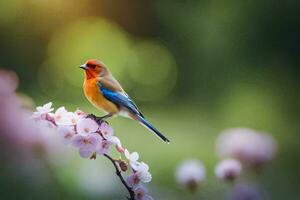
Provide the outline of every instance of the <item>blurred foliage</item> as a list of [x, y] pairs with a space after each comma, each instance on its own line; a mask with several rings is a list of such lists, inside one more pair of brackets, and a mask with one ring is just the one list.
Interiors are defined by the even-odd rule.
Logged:
[[[279, 144], [279, 151], [276, 161], [262, 174], [261, 183], [273, 199], [282, 199], [289, 195], [289, 200], [298, 199], [299, 193], [298, 181], [299, 177], [299, 142], [296, 136], [299, 131], [300, 105], [299, 69], [300, 2], [291, 0], [283, 1], [264, 0], [244, 1], [233, 0], [227, 1], [205, 0], [197, 1], [140, 1], [136, 0], [126, 1], [90, 0], [86, 1], [74, 0], [67, 1], [49, 0], [5, 0], [0, 2], [0, 67], [15, 70], [20, 78], [20, 91], [32, 97], [38, 105], [52, 100], [57, 106], [64, 105], [71, 109], [81, 108], [90, 112], [96, 112], [83, 97], [81, 86], [83, 77], [82, 71], [77, 67], [90, 57], [102, 59], [150, 120], [167, 135], [171, 138], [171, 145], [164, 145], [136, 123], [124, 119], [112, 119], [111, 121], [121, 139], [130, 149], [139, 151], [144, 160], [148, 162], [153, 173], [153, 187], [149, 190], [159, 199], [196, 199], [220, 199], [227, 187], [216, 182], [213, 177], [213, 168], [216, 162], [214, 154], [214, 139], [223, 128], [245, 126], [273, 133]], [[184, 193], [174, 185], [173, 174], [176, 163], [187, 157], [202, 159], [208, 170], [208, 181], [196, 197]], [[12, 177], [5, 176], [7, 168], [1, 167], [1, 178], [2, 194], [9, 196], [15, 188], [6, 186], [16, 186], [25, 199], [38, 190], [35, 197], [41, 195], [55, 198], [55, 184], [46, 182], [43, 189], [21, 185], [18, 175]], [[75, 173], [59, 168], [56, 175], [68, 194], [64, 199], [85, 199], [86, 192], [73, 189], [79, 187], [74, 179]], [[83, 161], [79, 159], [73, 166], [75, 172]], [[113, 198], [116, 193], [112, 192], [106, 196]], [[54, 185], [52, 190], [47, 184]], [[33, 183], [29, 177], [28, 183]]]

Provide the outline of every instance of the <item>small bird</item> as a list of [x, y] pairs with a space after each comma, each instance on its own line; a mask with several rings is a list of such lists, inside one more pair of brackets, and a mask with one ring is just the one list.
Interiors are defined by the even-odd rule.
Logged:
[[147, 121], [134, 102], [123, 89], [120, 84], [112, 75], [104, 63], [99, 60], [95, 59], [90, 59], [86, 61], [87, 62], [79, 67], [85, 70], [85, 76], [83, 86], [84, 93], [86, 97], [91, 103], [95, 107], [107, 113], [107, 114], [99, 119], [106, 119], [110, 117], [118, 115], [130, 118], [137, 121], [144, 126], [154, 133], [165, 142], [169, 144], [169, 140], [159, 131], [152, 125]]

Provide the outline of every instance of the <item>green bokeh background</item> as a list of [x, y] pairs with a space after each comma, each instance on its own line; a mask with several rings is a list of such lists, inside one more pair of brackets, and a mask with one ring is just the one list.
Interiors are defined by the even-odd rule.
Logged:
[[[217, 181], [214, 177], [214, 167], [218, 159], [214, 148], [216, 136], [224, 129], [234, 127], [249, 127], [271, 133], [278, 142], [279, 150], [275, 160], [255, 179], [271, 198], [277, 200], [285, 199], [294, 200], [299, 199], [300, 192], [299, 183], [300, 174], [299, 149], [300, 89], [299, 85], [300, 43], [300, 2], [291, 0], [283, 1], [263, 0], [242, 1], [234, 0], [225, 1], [207, 0], [172, 1], [120, 0], [89, 0], [85, 1], [75, 0], [62, 1], [58, 0], [5, 0], [0, 2], [0, 67], [16, 71], [20, 79], [19, 92], [24, 93], [31, 97], [37, 105], [52, 101], [55, 107], [64, 105], [69, 110], [80, 109], [100, 115], [85, 99], [81, 89], [83, 72], [77, 67], [89, 58], [99, 58], [105, 63], [152, 123], [170, 138], [171, 144], [165, 145], [138, 124], [127, 119], [117, 118], [109, 120], [126, 148], [140, 152], [141, 159], [149, 164], [154, 178], [149, 187], [150, 193], [157, 199], [224, 199], [230, 187]], [[9, 167], [1, 169], [0, 194], [5, 199], [119, 199], [125, 192], [117, 180], [108, 185], [107, 192], [95, 194], [79, 187], [76, 181], [77, 169], [84, 161], [94, 166], [104, 166], [102, 171], [106, 179], [115, 179], [110, 165], [103, 158], [93, 163], [79, 158], [73, 158], [72, 165], [55, 167], [49, 172], [41, 165], [36, 174], [28, 177], [21, 177]], [[182, 190], [174, 181], [174, 170], [179, 162], [188, 158], [195, 158], [203, 161], [207, 170], [207, 180], [196, 194], [192, 195]], [[42, 173], [44, 178], [37, 178]]]

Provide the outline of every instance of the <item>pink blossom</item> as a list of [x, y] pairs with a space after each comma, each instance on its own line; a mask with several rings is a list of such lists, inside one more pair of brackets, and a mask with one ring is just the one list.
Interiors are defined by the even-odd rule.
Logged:
[[57, 130], [59, 135], [60, 135], [62, 139], [64, 144], [68, 144], [70, 143], [72, 138], [75, 134], [74, 126], [58, 126]]
[[54, 110], [52, 107], [52, 102], [50, 102], [42, 106], [38, 106], [36, 109], [36, 112], [33, 113], [33, 118], [36, 119], [46, 119], [46, 116]]
[[[99, 126], [97, 122], [92, 119], [85, 117], [87, 116], [83, 111], [78, 110], [73, 113], [68, 111], [63, 107], [58, 108], [54, 114], [50, 112], [54, 110], [48, 104], [43, 107], [39, 107], [38, 112], [45, 113], [44, 117], [37, 119], [35, 124], [41, 127], [46, 127], [52, 130], [56, 130], [58, 134], [62, 139], [65, 144], [71, 143], [74, 147], [78, 148], [80, 156], [84, 158], [96, 158], [95, 153], [102, 155], [105, 154], [109, 154], [110, 146], [115, 144], [117, 151], [124, 153], [132, 169], [132, 174], [127, 178], [127, 182], [130, 187], [134, 188], [136, 199], [141, 200], [153, 200], [147, 193], [147, 190], [140, 185], [151, 181], [152, 177], [149, 171], [149, 166], [143, 162], [138, 162], [139, 156], [137, 152], [130, 153], [126, 148], [126, 150], [122, 147], [120, 139], [114, 135], [113, 128], [104, 122]], [[122, 164], [119, 163], [123, 171], [127, 171], [127, 164], [125, 160]]]
[[235, 158], [239, 160], [243, 163], [253, 167], [260, 166], [268, 162], [273, 158], [277, 148], [277, 146], [274, 140], [271, 135], [257, 132], [251, 129], [245, 128], [235, 128], [226, 130], [217, 138], [216, 147], [218, 155], [223, 158], [230, 157]]
[[[230, 200], [263, 200], [270, 199], [262, 189], [256, 185], [255, 185], [248, 183], [240, 183], [233, 188], [229, 197]], [[288, 197], [287, 199], [289, 199]]]
[[88, 136], [83, 136], [78, 134], [74, 136], [73, 137], [71, 141], [72, 145], [78, 148], [79, 148], [79, 152], [82, 157], [89, 157], [95, 152], [102, 141], [102, 138], [97, 133], [94, 133], [90, 134], [86, 135]]
[[215, 169], [215, 174], [217, 177], [218, 178], [222, 180], [228, 180], [230, 181], [236, 179], [240, 174], [242, 170], [242, 166], [240, 162], [234, 159], [226, 159], [217, 164], [216, 168]]
[[[54, 157], [54, 162], [57, 162], [57, 156], [64, 161], [71, 156], [62, 153], [64, 151], [62, 143], [58, 141], [60, 135], [61, 140], [66, 144], [71, 143], [74, 147], [78, 148], [81, 157], [94, 157], [96, 152], [101, 154], [108, 153], [110, 145], [115, 145], [120, 152], [124, 152], [124, 149], [121, 145], [120, 139], [113, 135], [113, 129], [108, 124], [104, 123], [100, 127], [96, 122], [90, 119], [86, 119], [86, 114], [79, 110], [74, 112], [69, 112], [62, 106], [53, 113], [52, 102], [48, 103], [42, 106], [38, 106], [35, 113], [30, 112], [22, 109], [17, 97], [14, 92], [17, 83], [9, 80], [0, 72], [0, 105], [2, 112], [0, 116], [0, 134], [5, 142], [4, 148], [18, 148], [17, 155], [27, 149], [23, 144], [30, 148], [31, 152], [36, 153], [40, 156], [48, 156], [45, 160], [51, 159], [50, 162]], [[135, 199], [140, 200], [152, 200], [145, 188], [141, 187], [140, 183], [145, 183], [152, 180], [148, 165], [142, 162], [138, 164], [138, 154], [135, 152], [131, 154], [127, 151], [126, 153], [128, 158], [132, 163], [136, 162], [137, 165], [133, 171], [133, 177], [137, 180], [131, 185], [137, 185], [134, 188]], [[113, 162], [117, 163], [122, 171], [127, 171], [127, 162], [120, 159], [108, 158]], [[101, 133], [97, 130], [100, 128]]]
[[49, 128], [55, 128], [55, 124], [52, 123], [52, 122], [45, 119], [39, 119], [41, 120], [37, 120], [36, 122], [40, 127]]
[[136, 200], [153, 200], [153, 198], [152, 197], [148, 195], [148, 190], [144, 187], [140, 186], [136, 188], [135, 189], [134, 191]]
[[122, 153], [124, 152], [124, 148], [123, 148], [119, 139], [115, 136], [113, 136], [113, 128], [108, 125], [108, 124], [104, 122], [104, 123], [101, 124], [99, 129], [101, 134], [102, 134], [103, 138], [107, 140], [110, 144], [114, 144], [116, 147], [117, 151]]
[[110, 153], [109, 152], [109, 149], [112, 144], [112, 143], [107, 140], [102, 140], [102, 141], [98, 147], [97, 148], [96, 152], [101, 155], [106, 154]]
[[52, 102], [50, 102], [42, 106], [39, 106], [35, 109], [38, 110], [34, 113], [44, 114], [52, 112], [54, 109], [53, 107], [52, 109]]
[[75, 113], [76, 115], [80, 117], [78, 118], [82, 118], [87, 116], [88, 115], [84, 112], [78, 109], [75, 111]]
[[138, 166], [136, 170], [136, 173], [139, 175], [141, 182], [146, 183], [151, 181], [152, 177], [149, 171], [149, 167], [146, 163], [142, 162], [138, 165]]
[[176, 178], [178, 183], [189, 188], [189, 189], [194, 190], [200, 184], [204, 181], [206, 177], [205, 168], [201, 161], [197, 160], [185, 160], [177, 167], [176, 174]]
[[80, 119], [79, 119], [76, 126], [76, 131], [77, 129], [78, 134], [82, 135], [86, 135], [91, 133], [95, 133], [98, 129], [99, 127], [97, 123], [93, 120], [89, 118], [82, 118]]
[[71, 112], [69, 112], [64, 108], [66, 107], [61, 107], [57, 109], [54, 115], [55, 123], [58, 125], [75, 125], [77, 122], [79, 118], [79, 116]]
[[135, 170], [136, 170], [139, 164], [138, 160], [139, 158], [139, 154], [136, 152], [134, 152], [130, 154], [130, 153], [126, 148], [124, 153], [125, 155], [125, 156], [128, 160], [131, 167]]
[[101, 124], [99, 129], [102, 135], [105, 139], [108, 139], [112, 137], [113, 135], [113, 128], [108, 125], [108, 124], [104, 122], [102, 123]]
[[133, 188], [134, 188], [139, 185], [141, 181], [137, 173], [135, 173], [131, 174], [131, 175], [127, 177], [126, 181], [129, 186]]
[[152, 177], [149, 171], [148, 171], [149, 169], [148, 165], [143, 162], [141, 162], [137, 167], [134, 173], [127, 178], [127, 182], [129, 186], [134, 187], [138, 186], [141, 183], [146, 183], [151, 181]]

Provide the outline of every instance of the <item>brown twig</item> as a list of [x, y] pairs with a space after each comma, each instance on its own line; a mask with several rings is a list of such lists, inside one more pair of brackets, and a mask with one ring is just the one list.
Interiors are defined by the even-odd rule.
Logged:
[[131, 187], [128, 186], [121, 173], [121, 172], [118, 167], [114, 159], [108, 155], [106, 154], [103, 155], [108, 158], [112, 163], [114, 166], [116, 170], [116, 174], [119, 178], [124, 186], [125, 186], [128, 191], [130, 195], [131, 196], [126, 198], [129, 200], [135, 200], [135, 196], [134, 192]]

